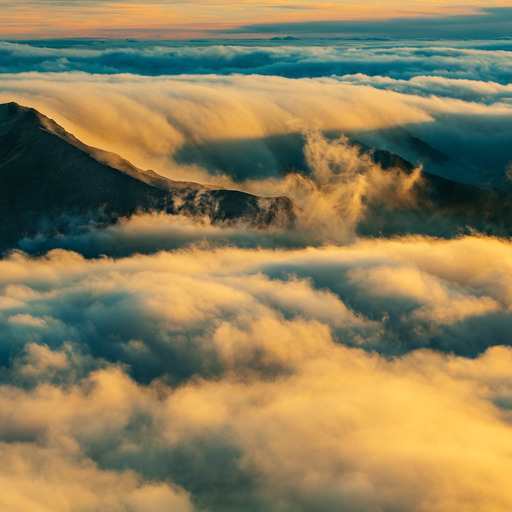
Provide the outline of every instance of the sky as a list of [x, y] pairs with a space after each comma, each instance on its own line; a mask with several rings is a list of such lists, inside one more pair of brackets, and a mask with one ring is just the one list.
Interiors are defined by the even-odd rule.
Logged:
[[[367, 35], [375, 31], [382, 35], [391, 35], [395, 32], [407, 34], [408, 20], [417, 25], [419, 19], [427, 22], [426, 29], [433, 36], [448, 25], [453, 35], [463, 31], [466, 37], [481, 37], [482, 24], [492, 23], [503, 37], [510, 34], [510, 12], [500, 14], [499, 9], [511, 8], [508, 0], [477, 0], [470, 2], [455, 0], [404, 1], [396, 0], [385, 2], [378, 0], [342, 0], [333, 2], [284, 0], [264, 2], [249, 0], [233, 2], [222, 2], [215, 0], [140, 2], [89, 0], [54, 1], [46, 0], [29, 0], [19, 1], [1, 0], [0, 5], [2, 16], [0, 23], [0, 39], [26, 39], [72, 37], [89, 37], [169, 39], [229, 36], [233, 38], [274, 36], [295, 34], [308, 35], [334, 34], [341, 36]], [[329, 28], [314, 25], [326, 21], [330, 22]]]

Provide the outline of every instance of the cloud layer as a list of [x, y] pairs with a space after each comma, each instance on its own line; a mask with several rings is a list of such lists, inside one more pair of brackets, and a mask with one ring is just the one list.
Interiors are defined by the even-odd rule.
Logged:
[[[272, 145], [266, 138], [278, 135], [297, 134], [309, 129], [346, 132], [370, 146], [390, 150], [430, 172], [458, 181], [501, 188], [510, 187], [506, 173], [512, 159], [510, 148], [511, 105], [509, 85], [474, 80], [421, 76], [409, 79], [398, 79], [357, 74], [340, 77], [291, 79], [277, 76], [243, 75], [195, 75], [146, 77], [135, 75], [98, 75], [82, 73], [4, 73], [0, 93], [0, 101], [15, 101], [33, 106], [54, 119], [86, 143], [121, 154], [141, 168], [151, 168], [172, 178], [233, 187], [232, 178], [248, 173], [255, 179], [282, 172], [284, 154], [296, 152], [294, 139], [282, 139], [283, 144]], [[195, 160], [176, 162], [176, 151], [192, 145]], [[212, 161], [209, 144], [215, 144], [218, 155]], [[231, 143], [245, 140], [250, 143], [236, 148]], [[471, 59], [473, 54], [468, 54], [463, 61]]]
[[89, 73], [129, 73], [152, 76], [187, 74], [258, 74], [295, 78], [350, 75], [357, 73], [407, 79], [420, 75], [491, 81], [506, 84], [511, 81], [511, 67], [508, 55], [512, 47], [512, 43], [509, 39], [481, 41], [347, 41], [339, 40], [288, 41], [219, 42], [214, 44], [203, 42], [185, 44], [181, 42], [117, 41], [92, 40], [66, 41], [0, 42], [0, 69], [3, 73], [32, 71], [47, 72], [81, 71]]
[[[295, 250], [191, 249], [120, 259], [85, 260], [75, 253], [57, 250], [37, 260], [18, 253], [0, 262], [3, 368], [0, 398], [3, 418], [0, 434], [5, 470], [0, 477], [13, 492], [2, 497], [5, 506], [19, 511], [31, 506], [56, 510], [193, 510], [338, 510], [341, 504], [346, 510], [445, 510], [465, 501], [465, 510], [508, 509], [512, 501], [507, 480], [510, 470], [512, 389], [508, 369], [512, 359], [509, 336], [512, 320], [511, 247], [508, 242], [482, 238], [441, 241], [415, 238], [390, 241], [361, 241], [349, 246]], [[461, 261], [459, 254], [472, 255]]]

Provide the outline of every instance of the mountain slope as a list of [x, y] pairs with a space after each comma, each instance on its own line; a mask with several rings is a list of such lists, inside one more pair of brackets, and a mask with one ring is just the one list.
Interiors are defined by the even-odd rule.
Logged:
[[[504, 191], [495, 189], [482, 189], [473, 185], [453, 181], [434, 174], [421, 172], [420, 178], [414, 185], [411, 191], [415, 201], [399, 205], [395, 203], [394, 208], [377, 204], [370, 205], [368, 215], [358, 227], [358, 232], [362, 235], [373, 235], [422, 234], [445, 237], [477, 231], [489, 235], [511, 237], [512, 233], [512, 197]], [[408, 175], [413, 172], [414, 166], [406, 160], [385, 150], [373, 150], [359, 143], [355, 143], [360, 148], [360, 152], [369, 154], [374, 162], [378, 163], [384, 172], [394, 169]]]
[[42, 229], [59, 231], [71, 216], [94, 215], [99, 221], [114, 222], [118, 217], [131, 215], [136, 212], [156, 210], [195, 216], [209, 216], [214, 223], [241, 221], [253, 226], [264, 227], [277, 222], [290, 222], [293, 218], [293, 204], [286, 198], [263, 198], [237, 191], [211, 188], [193, 183], [171, 181], [152, 172], [141, 171], [119, 156], [86, 146], [54, 122], [35, 110], [12, 103], [0, 105], [0, 248], [10, 247], [23, 237], [34, 235]]

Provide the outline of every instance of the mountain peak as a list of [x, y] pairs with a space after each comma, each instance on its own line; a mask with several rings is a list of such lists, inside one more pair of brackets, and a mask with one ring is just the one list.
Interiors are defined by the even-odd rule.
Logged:
[[4, 131], [9, 128], [7, 125], [21, 121], [28, 123], [37, 123], [41, 121], [41, 114], [35, 109], [23, 106], [15, 102], [7, 102], [9, 103], [0, 104], [0, 130]]
[[53, 233], [60, 232], [72, 218], [96, 219], [105, 224], [138, 212], [161, 211], [171, 214], [207, 217], [214, 223], [241, 221], [252, 226], [262, 227], [281, 222], [290, 223], [294, 217], [294, 207], [288, 198], [263, 198], [235, 190], [213, 189], [195, 183], [175, 182], [153, 172], [144, 172], [119, 156], [88, 146], [77, 139], [54, 121], [34, 109], [11, 102], [0, 105], [0, 232], [1, 248], [14, 247], [21, 238], [38, 234], [44, 229]]
[[22, 116], [26, 116], [33, 119], [40, 119], [45, 116], [33, 108], [21, 105], [18, 103], [14, 101], [0, 104], [0, 120], [3, 121], [10, 119], [18, 118]]
[[9, 102], [1, 104], [0, 105], [0, 114], [4, 114], [12, 115], [20, 111], [25, 111], [30, 109], [27, 107], [22, 106], [16, 102], [12, 101], [13, 102]]

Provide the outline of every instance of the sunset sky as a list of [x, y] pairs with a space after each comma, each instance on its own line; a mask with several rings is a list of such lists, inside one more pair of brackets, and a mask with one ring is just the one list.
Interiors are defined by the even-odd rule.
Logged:
[[[0, 22], [0, 37], [6, 39], [20, 39], [66, 37], [123, 37], [168, 38], [219, 37], [228, 34], [232, 37], [241, 37], [249, 33], [253, 37], [290, 31], [285, 27], [278, 27], [275, 31], [270, 27], [261, 28], [261, 25], [309, 23], [326, 21], [359, 22], [363, 20], [379, 21], [404, 18], [419, 18], [446, 19], [443, 24], [470, 25], [483, 21], [481, 16], [487, 16], [485, 23], [493, 22], [507, 23], [510, 29], [510, 11], [500, 13], [499, 20], [492, 16], [494, 9], [511, 7], [509, 0], [477, 0], [470, 2], [459, 0], [432, 0], [428, 1], [406, 0], [345, 0], [335, 1], [273, 0], [266, 2], [243, 0], [235, 2], [223, 2], [216, 0], [131, 2], [127, 1], [76, 0], [72, 1], [30, 0], [20, 1], [1, 0], [0, 5], [2, 16]], [[354, 34], [354, 30], [345, 24], [330, 32]], [[307, 27], [300, 29], [303, 35], [322, 33], [322, 29]]]

